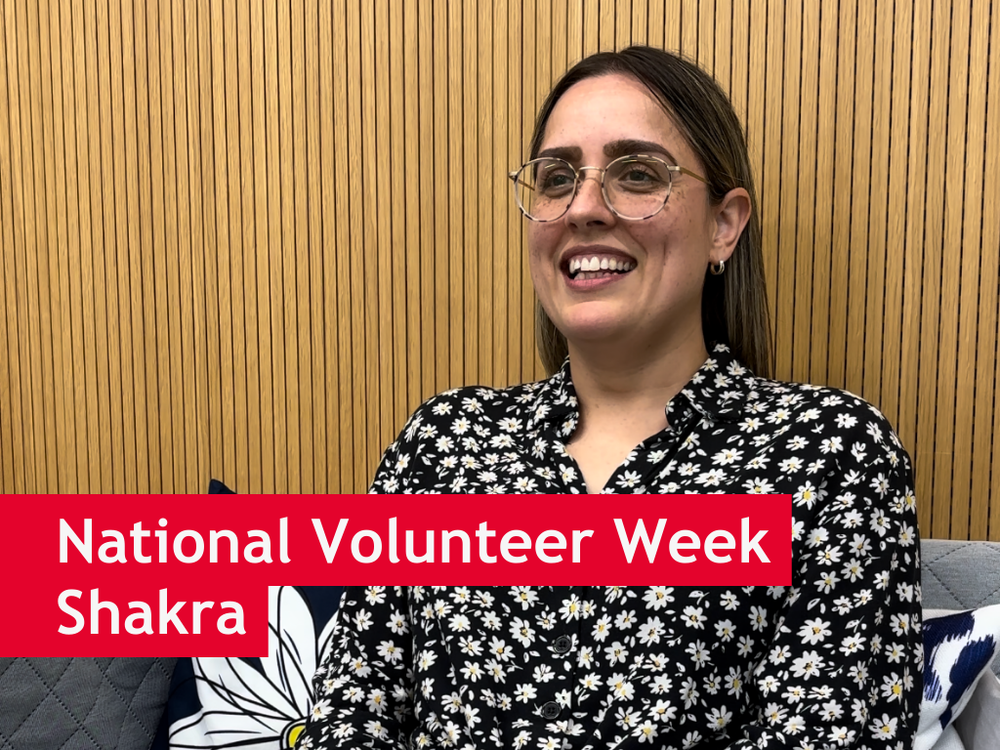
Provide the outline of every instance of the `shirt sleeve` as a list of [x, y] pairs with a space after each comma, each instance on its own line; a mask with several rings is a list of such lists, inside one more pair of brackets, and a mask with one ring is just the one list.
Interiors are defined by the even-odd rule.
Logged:
[[315, 702], [304, 733], [297, 746], [301, 750], [325, 750], [333, 748], [390, 748], [407, 747], [413, 728], [413, 684], [411, 635], [408, 599], [404, 587], [346, 587], [331, 639], [331, 648], [325, 655], [314, 679]]
[[413, 413], [394, 442], [386, 448], [368, 491], [371, 494], [408, 494], [422, 490], [422, 478], [429, 462], [433, 456], [429, 454], [433, 449], [432, 441], [438, 430], [431, 412], [431, 405], [436, 399], [431, 399]]
[[729, 744], [731, 750], [775, 748], [863, 748], [885, 750], [910, 747], [917, 727], [922, 685], [923, 654], [920, 617], [919, 549], [912, 473], [908, 457], [883, 416], [877, 415], [859, 423], [857, 440], [845, 446], [833, 469], [810, 488], [793, 496], [793, 586], [785, 591], [770, 650], [757, 664], [748, 686], [751, 722], [743, 727], [743, 737]]

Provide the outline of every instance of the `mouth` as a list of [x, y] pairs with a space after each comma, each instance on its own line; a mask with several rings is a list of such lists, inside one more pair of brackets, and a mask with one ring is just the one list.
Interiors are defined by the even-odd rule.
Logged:
[[637, 264], [635, 260], [618, 254], [595, 252], [575, 255], [564, 263], [564, 271], [571, 281], [586, 281], [623, 276], [634, 270]]

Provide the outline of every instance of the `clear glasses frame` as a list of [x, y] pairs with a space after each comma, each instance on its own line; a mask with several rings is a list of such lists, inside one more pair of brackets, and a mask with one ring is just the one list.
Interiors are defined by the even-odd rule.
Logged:
[[[527, 161], [519, 168], [508, 173], [508, 177], [512, 182], [515, 201], [525, 218], [538, 223], [549, 223], [561, 219], [568, 211], [576, 197], [585, 178], [583, 173], [587, 171], [596, 171], [600, 173], [600, 182], [602, 195], [608, 209], [617, 217], [626, 220], [638, 221], [650, 218], [661, 212], [672, 192], [673, 176], [678, 173], [688, 175], [708, 185], [707, 179], [683, 167], [669, 164], [660, 158], [643, 154], [630, 154], [615, 159], [604, 168], [593, 166], [574, 167], [563, 159], [552, 157], [544, 157]], [[647, 162], [655, 162], [667, 171], [670, 176], [670, 180], [662, 202], [656, 209], [643, 216], [628, 216], [615, 209], [608, 193], [605, 177], [608, 171], [613, 169], [618, 163], [633, 161], [638, 159]], [[574, 175], [574, 184], [570, 199], [561, 214], [551, 218], [541, 219], [531, 215], [521, 200], [518, 186], [533, 191], [532, 186], [519, 178], [525, 171], [540, 162], [562, 162]]]

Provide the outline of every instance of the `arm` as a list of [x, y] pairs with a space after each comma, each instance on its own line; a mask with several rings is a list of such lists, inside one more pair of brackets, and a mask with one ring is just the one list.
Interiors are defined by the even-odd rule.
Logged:
[[[392, 748], [408, 746], [413, 726], [413, 686], [411, 614], [406, 589], [402, 587], [346, 587], [330, 641], [331, 646], [314, 678], [315, 705], [299, 746], [300, 750], [349, 747]], [[418, 461], [422, 462], [426, 444], [420, 439], [428, 437], [422, 407], [412, 415], [396, 440], [386, 449], [369, 490], [373, 494], [412, 493], [419, 484]]]
[[870, 416], [858, 425], [858, 440], [844, 449], [825, 478], [825, 498], [793, 497], [793, 586], [786, 592], [769, 653], [757, 664], [747, 689], [755, 720], [744, 728], [744, 737], [729, 745], [732, 750], [786, 747], [909, 748], [917, 728], [923, 659], [920, 626], [919, 552], [912, 474], [908, 458], [884, 418]]
[[413, 680], [411, 650], [410, 615], [405, 588], [400, 587], [346, 587], [332, 637], [330, 652], [325, 655], [314, 679], [315, 703], [305, 732], [298, 746], [302, 750], [328, 748], [394, 748], [408, 746], [412, 725]]
[[435, 399], [431, 399], [414, 412], [395, 441], [387, 447], [369, 489], [369, 494], [407, 494], [417, 491], [421, 484], [422, 471], [433, 456], [430, 452], [432, 448], [432, 440], [437, 434], [437, 429], [431, 420], [426, 419], [426, 412]]

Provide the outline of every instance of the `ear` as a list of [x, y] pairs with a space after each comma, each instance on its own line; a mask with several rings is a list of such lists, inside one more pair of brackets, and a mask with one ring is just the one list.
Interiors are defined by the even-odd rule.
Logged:
[[720, 203], [714, 207], [715, 217], [715, 232], [711, 257], [711, 263], [728, 260], [734, 251], [738, 241], [751, 215], [751, 204], [748, 192], [743, 188], [734, 188], [725, 195]]

